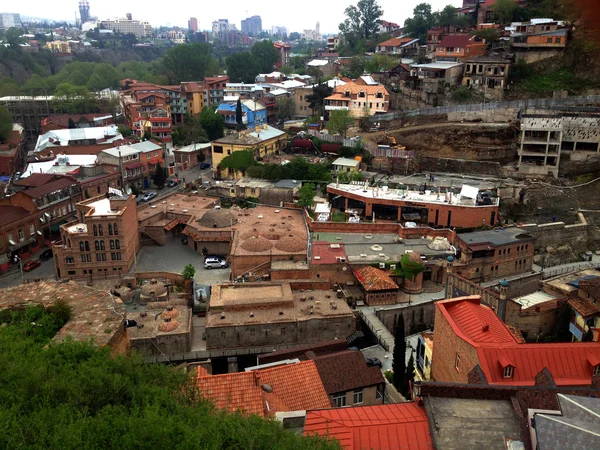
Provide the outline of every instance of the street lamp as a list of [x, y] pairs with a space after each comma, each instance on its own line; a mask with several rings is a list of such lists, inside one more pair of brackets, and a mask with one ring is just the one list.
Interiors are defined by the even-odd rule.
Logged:
[[16, 263], [18, 260], [20, 267], [21, 276], [22, 284], [24, 280], [23, 269], [22, 262], [21, 258], [20, 258], [16, 255], [14, 255], [14, 259], [12, 260]]

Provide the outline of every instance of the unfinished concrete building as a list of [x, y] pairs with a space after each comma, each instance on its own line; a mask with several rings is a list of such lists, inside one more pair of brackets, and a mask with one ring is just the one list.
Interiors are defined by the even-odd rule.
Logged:
[[564, 163], [568, 161], [574, 167], [578, 163], [586, 165], [600, 158], [600, 115], [587, 113], [575, 113], [526, 111], [521, 118], [521, 127], [519, 157], [519, 172], [525, 175], [542, 176], [551, 174], [555, 177], [559, 177], [559, 168], [561, 175], [569, 175], [573, 168], [560, 169], [561, 157]]

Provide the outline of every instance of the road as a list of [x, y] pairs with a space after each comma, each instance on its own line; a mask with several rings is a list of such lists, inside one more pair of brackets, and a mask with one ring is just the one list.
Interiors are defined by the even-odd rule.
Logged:
[[[32, 281], [38, 279], [51, 280], [55, 280], [55, 272], [53, 258], [48, 261], [41, 261], [41, 265], [30, 272], [23, 272], [23, 281]], [[11, 267], [9, 271], [3, 274], [0, 278], [0, 289], [12, 287], [20, 285], [22, 281], [21, 276], [21, 272], [18, 264], [16, 264]], [[28, 260], [38, 259], [42, 251], [47, 249], [43, 249]]]

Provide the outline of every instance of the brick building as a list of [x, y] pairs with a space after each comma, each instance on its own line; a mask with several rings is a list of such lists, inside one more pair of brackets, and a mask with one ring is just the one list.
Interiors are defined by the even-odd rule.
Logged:
[[206, 330], [206, 344], [208, 349], [241, 348], [273, 346], [273, 347], [322, 342], [335, 339], [345, 339], [355, 331], [356, 323], [353, 313], [344, 301], [337, 299], [334, 291], [293, 291], [289, 282], [275, 283], [263, 283], [224, 284], [213, 286], [207, 315]]
[[453, 264], [455, 273], [467, 279], [483, 282], [498, 278], [510, 276], [531, 271], [533, 263], [535, 238], [519, 227], [510, 227], [503, 229], [498, 229], [468, 233], [459, 233], [455, 240], [455, 246], [460, 254]]
[[44, 134], [50, 131], [57, 130], [75, 128], [106, 127], [104, 126], [114, 125], [114, 119], [112, 114], [100, 113], [93, 114], [73, 114], [51, 115], [42, 119], [41, 122], [41, 132]]
[[435, 57], [436, 61], [442, 61], [461, 62], [467, 59], [485, 54], [486, 46], [485, 42], [479, 40], [476, 36], [468, 34], [452, 34], [444, 37], [439, 43], [436, 48]]
[[15, 183], [15, 187], [20, 190], [4, 199], [0, 199], [0, 204], [5, 205], [19, 206], [30, 212], [34, 213], [38, 216], [39, 224], [39, 229], [45, 239], [50, 239], [53, 233], [58, 233], [60, 225], [71, 220], [75, 212], [75, 204], [81, 200], [81, 187], [75, 178], [71, 176], [55, 174], [32, 174], [32, 175]]
[[162, 87], [148, 84], [136, 84], [134, 88], [123, 92], [121, 96], [121, 103], [123, 110], [126, 123], [131, 129], [134, 135], [139, 138], [155, 138], [161, 141], [168, 148], [172, 148], [172, 123], [171, 108], [171, 98], [168, 93], [163, 92]]
[[18, 124], [13, 124], [12, 131], [8, 132], [8, 137], [4, 142], [0, 142], [0, 175], [5, 176], [10, 176], [19, 170], [23, 168], [26, 154], [25, 143], [25, 136], [23, 127]]
[[334, 208], [344, 211], [349, 209], [360, 210], [360, 215], [368, 219], [382, 219], [403, 222], [407, 221], [422, 225], [433, 227], [462, 228], [474, 228], [484, 225], [494, 226], [497, 222], [499, 199], [494, 198], [487, 202], [480, 199], [474, 194], [470, 194], [473, 198], [451, 192], [443, 193], [435, 193], [428, 190], [423, 191], [414, 191], [403, 189], [393, 189], [374, 187], [368, 187], [346, 184], [331, 183], [327, 187], [328, 196]]
[[151, 141], [146, 141], [133, 144], [125, 145], [115, 147], [101, 151], [98, 155], [98, 164], [102, 165], [105, 171], [109, 173], [122, 173], [123, 181], [126, 184], [134, 184], [139, 187], [148, 188], [153, 174], [159, 165], [165, 169], [164, 156], [164, 150], [161, 146]]
[[382, 270], [371, 266], [367, 266], [359, 269], [354, 269], [354, 273], [364, 294], [365, 303], [370, 306], [393, 304], [399, 301], [399, 286]]
[[557, 386], [592, 386], [592, 378], [600, 374], [600, 343], [560, 343], [530, 344], [524, 343], [520, 335], [516, 336], [500, 319], [490, 307], [480, 304], [480, 297], [464, 297], [441, 301], [435, 303], [435, 330], [434, 335], [435, 345], [432, 362], [432, 380], [437, 382], [460, 383], [479, 383], [495, 385], [513, 385], [534, 386], [540, 376], [550, 376]]
[[0, 273], [8, 270], [13, 262], [15, 254], [23, 261], [36, 252], [37, 252], [42, 244], [41, 233], [39, 226], [40, 222], [37, 214], [33, 211], [29, 211], [22, 207], [6, 205], [0, 207]]
[[140, 247], [139, 241], [137, 213], [135, 197], [130, 195], [126, 197], [114, 197], [102, 196], [83, 201], [76, 205], [77, 220], [68, 223], [60, 227], [61, 240], [54, 245], [54, 261], [57, 278], [104, 278], [127, 273], [134, 263], [135, 257]]

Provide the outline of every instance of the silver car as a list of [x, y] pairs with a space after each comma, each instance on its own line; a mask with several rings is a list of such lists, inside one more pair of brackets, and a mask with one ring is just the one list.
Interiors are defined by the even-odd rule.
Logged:
[[222, 258], [213, 257], [209, 257], [205, 259], [204, 265], [205, 269], [210, 270], [214, 268], [215, 269], [220, 269], [227, 268], [228, 266], [226, 259]]

